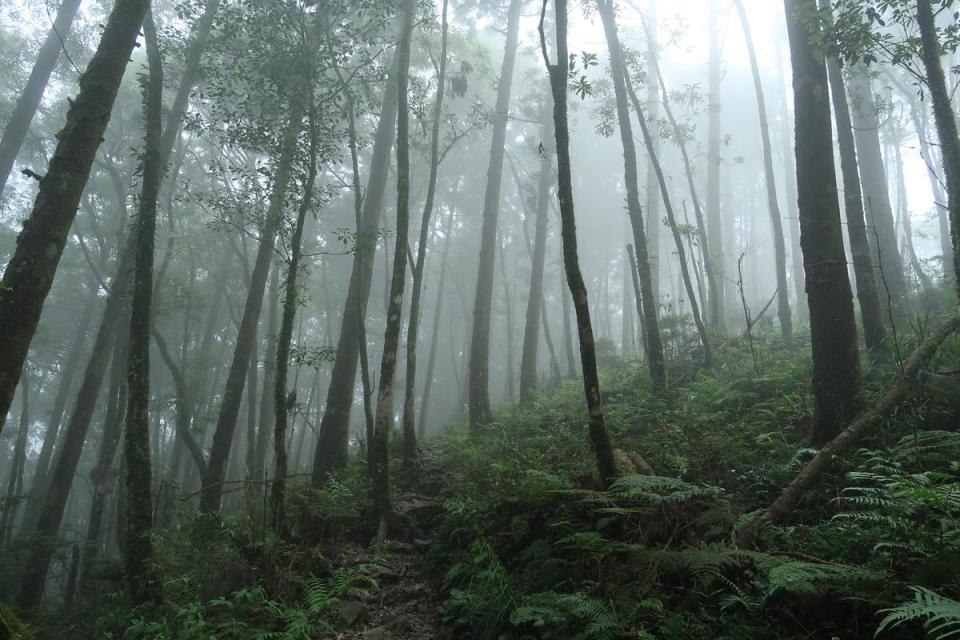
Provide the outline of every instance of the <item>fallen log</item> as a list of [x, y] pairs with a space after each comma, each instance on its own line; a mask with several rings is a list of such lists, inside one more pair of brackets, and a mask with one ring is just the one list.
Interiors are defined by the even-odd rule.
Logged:
[[828, 443], [813, 457], [773, 503], [765, 511], [746, 526], [737, 537], [737, 546], [749, 546], [754, 540], [757, 529], [763, 522], [776, 523], [783, 521], [798, 503], [802, 493], [813, 485], [818, 478], [829, 468], [834, 458], [850, 450], [869, 433], [905, 398], [924, 364], [951, 335], [960, 331], [960, 317], [953, 317], [943, 322], [910, 356], [897, 383], [872, 407], [852, 422], [836, 437]]

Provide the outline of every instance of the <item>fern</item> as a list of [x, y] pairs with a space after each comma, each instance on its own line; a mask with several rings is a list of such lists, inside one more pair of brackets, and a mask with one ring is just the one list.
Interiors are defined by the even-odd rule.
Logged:
[[914, 599], [897, 607], [881, 611], [886, 614], [876, 631], [875, 636], [879, 636], [883, 632], [907, 622], [923, 621], [923, 627], [929, 638], [940, 640], [960, 636], [960, 602], [942, 596], [928, 589], [918, 586], [910, 587], [914, 594]]

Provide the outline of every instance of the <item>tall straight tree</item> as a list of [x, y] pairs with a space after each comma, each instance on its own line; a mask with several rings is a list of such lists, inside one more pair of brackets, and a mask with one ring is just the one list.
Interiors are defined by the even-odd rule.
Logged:
[[770, 216], [772, 236], [774, 247], [777, 288], [778, 316], [782, 335], [785, 340], [790, 340], [793, 332], [793, 326], [789, 298], [789, 291], [786, 267], [786, 252], [782, 218], [778, 200], [773, 163], [772, 146], [765, 97], [749, 20], [741, 0], [734, 0], [740, 20], [749, 56], [758, 110], [761, 137], [768, 212]]
[[434, 105], [430, 153], [430, 171], [428, 181], [426, 198], [422, 215], [416, 261], [413, 268], [413, 277], [407, 334], [406, 353], [406, 376], [402, 425], [404, 462], [410, 465], [416, 455], [416, 442], [417, 438], [415, 414], [415, 394], [417, 374], [417, 350], [421, 311], [421, 300], [424, 268], [426, 260], [428, 241], [436, 193], [439, 163], [440, 128], [446, 79], [448, 36], [448, 12], [449, 0], [443, 0], [441, 23], [441, 45], [439, 66], [437, 74], [437, 92]]
[[381, 542], [393, 514], [389, 472], [389, 437], [394, 415], [394, 388], [397, 358], [402, 320], [402, 307], [406, 276], [410, 188], [409, 127], [408, 94], [411, 40], [417, 0], [406, 0], [404, 11], [401, 40], [398, 49], [397, 91], [398, 95], [397, 130], [397, 193], [395, 245], [390, 286], [390, 293], [381, 362], [375, 425], [371, 449], [372, 493], [375, 514], [380, 524], [379, 538]]
[[709, 0], [708, 11], [709, 29], [708, 98], [709, 102], [708, 131], [706, 214], [707, 235], [709, 243], [711, 264], [716, 273], [717, 280], [721, 283], [716, 292], [716, 303], [710, 302], [711, 320], [715, 327], [723, 330], [725, 322], [725, 288], [723, 284], [725, 277], [725, 260], [723, 244], [723, 223], [720, 202], [721, 138], [721, 113], [720, 92], [721, 88], [720, 33], [718, 0]]
[[364, 250], [355, 252], [346, 299], [344, 303], [340, 332], [326, 399], [326, 404], [318, 435], [312, 471], [312, 483], [318, 487], [330, 471], [347, 466], [351, 408], [353, 404], [357, 369], [360, 350], [361, 322], [365, 316], [373, 271], [377, 235], [382, 215], [397, 115], [397, 53], [395, 52], [381, 107], [380, 119], [375, 133], [367, 185], [363, 198], [362, 229], [358, 230], [357, 242]]
[[573, 194], [567, 106], [569, 63], [567, 39], [567, 0], [555, 0], [556, 46], [557, 64], [550, 63], [543, 26], [548, 0], [544, 0], [539, 29], [543, 57], [549, 74], [554, 106], [554, 134], [556, 143], [559, 201], [564, 270], [576, 313], [585, 398], [587, 407], [589, 436], [594, 450], [598, 472], [602, 483], [607, 487], [616, 477], [617, 471], [610, 441], [605, 425], [597, 367], [595, 346], [587, 291], [579, 264]]
[[148, 75], [144, 81], [145, 141], [142, 166], [142, 180], [139, 209], [135, 226], [136, 250], [131, 306], [127, 371], [128, 394], [124, 434], [124, 458], [126, 501], [126, 542], [124, 546], [125, 568], [129, 591], [136, 601], [144, 601], [156, 597], [155, 584], [151, 577], [150, 564], [152, 553], [153, 503], [152, 498], [149, 406], [150, 398], [150, 352], [152, 299], [154, 282], [153, 271], [157, 202], [163, 171], [161, 145], [163, 75], [161, 58], [152, 13], [148, 13], [144, 25], [147, 47]]
[[950, 228], [953, 245], [953, 258], [955, 285], [960, 293], [960, 138], [941, 60], [942, 53], [937, 33], [934, 13], [931, 0], [917, 0], [917, 20], [921, 37], [921, 55], [924, 66], [942, 153], [942, 160], [946, 182]]
[[17, 240], [16, 250], [6, 267], [0, 285], [0, 377], [0, 432], [3, 427], [47, 295], [51, 286], [97, 151], [103, 138], [124, 72], [149, 4], [149, 0], [116, 0], [94, 56], [79, 81], [80, 91], [68, 110], [65, 127], [57, 134], [58, 143], [45, 174], [40, 180], [39, 191], [33, 208]]
[[[826, 63], [833, 104], [834, 117], [837, 128], [844, 192], [844, 205], [857, 290], [866, 347], [874, 353], [882, 349], [885, 335], [880, 302], [871, 261], [859, 176], [858, 163], [849, 108], [839, 62], [834, 57], [828, 57]], [[829, 0], [819, 0], [821, 11], [830, 12]]]
[[665, 363], [659, 325], [657, 303], [658, 297], [655, 288], [639, 196], [637, 158], [630, 117], [627, 91], [626, 68], [616, 24], [613, 0], [598, 0], [597, 6], [603, 25], [610, 58], [611, 73], [615, 92], [618, 119], [624, 162], [624, 180], [627, 198], [627, 211], [632, 228], [641, 293], [645, 347], [649, 372], [655, 387], [663, 387], [666, 383]]
[[53, 24], [40, 49], [28, 80], [4, 128], [0, 144], [0, 194], [4, 190], [15, 161], [23, 144], [52, 73], [59, 59], [63, 44], [69, 33], [82, 0], [63, 0]]
[[479, 255], [479, 266], [473, 311], [473, 321], [469, 356], [468, 409], [470, 429], [476, 431], [491, 418], [489, 392], [489, 368], [490, 334], [495, 261], [497, 249], [497, 233], [506, 137], [513, 78], [519, 34], [519, 23], [523, 0], [510, 0], [507, 19], [507, 30], [494, 114], [491, 147], [488, 165], [482, 217], [481, 240]]
[[815, 446], [823, 445], [837, 435], [856, 411], [860, 376], [853, 304], [844, 251], [834, 159], [827, 74], [824, 58], [813, 43], [820, 37], [819, 28], [806, 18], [817, 11], [816, 0], [784, 0], [793, 68], [795, 136], [801, 233], [810, 317], [814, 378], [815, 411], [812, 441]]

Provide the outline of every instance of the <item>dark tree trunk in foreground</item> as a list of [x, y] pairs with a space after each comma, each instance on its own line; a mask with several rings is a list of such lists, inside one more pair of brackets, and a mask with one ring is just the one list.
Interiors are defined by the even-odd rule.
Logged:
[[[839, 62], [831, 57], [826, 60], [838, 137], [844, 192], [845, 211], [857, 290], [866, 347], [874, 353], [882, 349], [885, 336], [881, 307], [871, 259], [860, 184], [858, 163], [849, 108]], [[829, 11], [829, 0], [818, 0], [822, 10]]]
[[431, 136], [430, 165], [426, 199], [422, 215], [416, 261], [413, 268], [413, 276], [406, 346], [406, 374], [402, 425], [404, 462], [411, 465], [416, 455], [417, 438], [415, 412], [415, 396], [417, 373], [417, 347], [419, 339], [420, 311], [424, 268], [426, 260], [428, 240], [436, 192], [439, 162], [440, 128], [446, 78], [448, 31], [448, 20], [447, 16], [449, 0], [444, 0], [442, 8], [441, 46], [437, 85], [437, 92], [434, 108]]
[[381, 364], [373, 440], [371, 444], [372, 468], [371, 488], [375, 515], [380, 524], [381, 539], [393, 514], [389, 472], [389, 437], [394, 415], [394, 386], [402, 318], [402, 307], [406, 276], [409, 218], [410, 182], [408, 90], [411, 43], [416, 0], [407, 0], [403, 18], [402, 34], [398, 50], [397, 90], [398, 94], [397, 129], [397, 185], [396, 230], [389, 298]]
[[363, 225], [357, 236], [358, 249], [362, 243], [363, 250], [355, 252], [347, 295], [344, 305], [339, 337], [313, 462], [312, 485], [320, 486], [329, 472], [347, 466], [350, 416], [353, 403], [360, 344], [361, 324], [365, 318], [378, 234], [382, 213], [397, 114], [396, 63], [395, 58], [382, 101], [380, 118], [374, 139], [367, 185], [363, 200]]
[[[566, 0], [555, 0], [555, 13], [557, 40], [557, 65], [550, 64], [543, 27], [543, 13], [540, 22], [540, 35], [544, 59], [549, 73], [554, 105], [554, 126], [557, 157], [558, 185], [564, 265], [567, 282], [573, 299], [577, 320], [585, 398], [589, 417], [588, 427], [601, 481], [606, 487], [616, 478], [617, 472], [612, 449], [604, 422], [593, 332], [586, 288], [579, 265], [573, 192], [567, 109], [567, 87], [569, 68], [567, 41], [567, 11]], [[544, 0], [543, 9], [545, 13], [547, 0]]]
[[749, 21], [741, 0], [735, 0], [747, 47], [751, 66], [759, 116], [768, 209], [770, 217], [774, 247], [777, 287], [777, 307], [781, 331], [784, 339], [789, 341], [792, 337], [793, 326], [789, 298], [789, 291], [786, 268], [786, 258], [785, 239], [776, 188], [770, 135], [765, 98]]
[[856, 411], [859, 385], [859, 366], [853, 304], [844, 251], [834, 159], [827, 75], [824, 58], [810, 42], [817, 33], [803, 16], [816, 12], [816, 0], [784, 0], [792, 58], [794, 91], [795, 135], [801, 233], [810, 317], [814, 378], [815, 411], [812, 441], [815, 446], [820, 446], [831, 440], [847, 423]]
[[[537, 387], [537, 367], [541, 317], [546, 312], [543, 306], [543, 283], [545, 267], [550, 189], [553, 179], [553, 172], [547, 153], [543, 151], [541, 157], [538, 185], [533, 250], [531, 271], [525, 319], [525, 325], [521, 351], [520, 382], [520, 403], [526, 403], [531, 400]], [[552, 133], [552, 128], [549, 124], [550, 116], [550, 103], [545, 99], [543, 110], [544, 125], [542, 130], [543, 144], [544, 148], [549, 148], [545, 140]]]
[[3, 192], [16, 159], [26, 137], [51, 75], [60, 57], [62, 42], [68, 38], [74, 18], [82, 0], [64, 0], [38, 54], [30, 75], [4, 129], [0, 143], [0, 193]]
[[955, 285], [960, 293], [960, 143], [955, 114], [952, 107], [941, 61], [941, 50], [939, 45], [931, 0], [917, 0], [917, 21], [920, 29], [923, 61], [942, 153], [942, 159], [946, 181], [948, 201], [948, 208], [953, 246], [953, 257]]
[[14, 254], [5, 269], [0, 287], [0, 378], [0, 432], [12, 401], [30, 343], [39, 321], [44, 302], [49, 291], [96, 154], [106, 129], [121, 80], [149, 4], [149, 0], [117, 0], [95, 53], [79, 82], [80, 91], [68, 110], [65, 127], [57, 134], [58, 143], [45, 175], [40, 181], [39, 192], [30, 216], [26, 219]]
[[145, 141], [143, 157], [140, 205], [134, 232], [136, 237], [136, 253], [132, 293], [127, 368], [128, 401], [126, 409], [124, 436], [126, 519], [125, 571], [129, 590], [134, 600], [140, 602], [156, 597], [156, 586], [151, 575], [153, 513], [149, 413], [150, 389], [150, 356], [152, 302], [154, 282], [153, 273], [157, 204], [163, 169], [161, 162], [162, 94], [163, 82], [162, 65], [152, 13], [148, 13], [144, 25], [147, 44], [148, 76], [144, 81]]
[[283, 207], [297, 151], [297, 142], [302, 123], [302, 107], [297, 99], [292, 99], [288, 122], [280, 146], [268, 209], [258, 243], [257, 252], [231, 363], [219, 412], [201, 495], [200, 506], [203, 512], [219, 512], [224, 479], [232, 445], [249, 365], [255, 346], [257, 330], [265, 289], [274, 252], [274, 241], [283, 216]]
[[602, 22], [610, 56], [611, 71], [616, 97], [618, 119], [624, 162], [624, 179], [627, 196], [627, 210], [632, 228], [641, 293], [642, 319], [648, 368], [654, 386], [660, 388], [666, 384], [665, 362], [659, 326], [657, 302], [658, 298], [651, 269], [646, 235], [639, 198], [637, 160], [628, 103], [626, 69], [616, 25], [612, 0], [601, 0], [597, 5]]
[[473, 311], [473, 322], [469, 356], [468, 409], [470, 430], [475, 431], [490, 420], [492, 414], [489, 397], [489, 359], [494, 271], [497, 248], [497, 232], [506, 137], [514, 69], [516, 58], [522, 0], [511, 0], [507, 18], [507, 30], [504, 53], [498, 86], [482, 216], [481, 241], [479, 252], [479, 266]]
[[291, 255], [283, 288], [284, 298], [279, 332], [277, 336], [273, 402], [275, 423], [273, 440], [274, 456], [274, 478], [271, 486], [270, 503], [271, 525], [278, 536], [285, 539], [289, 537], [289, 530], [286, 519], [285, 506], [285, 484], [288, 471], [286, 433], [288, 425], [288, 411], [292, 408], [287, 389], [291, 344], [297, 307], [297, 280], [302, 251], [302, 242], [306, 216], [313, 204], [313, 194], [317, 171], [317, 148], [316, 113], [310, 113], [310, 133], [309, 168], [291, 241]]

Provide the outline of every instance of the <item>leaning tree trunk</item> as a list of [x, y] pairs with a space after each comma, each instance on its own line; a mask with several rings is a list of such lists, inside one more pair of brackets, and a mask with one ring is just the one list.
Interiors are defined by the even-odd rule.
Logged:
[[446, 78], [448, 31], [448, 10], [449, 0], [443, 0], [442, 11], [441, 44], [439, 67], [437, 78], [437, 92], [434, 107], [431, 140], [430, 172], [428, 180], [427, 192], [421, 222], [416, 261], [413, 268], [413, 276], [406, 345], [406, 374], [402, 425], [404, 462], [410, 466], [416, 456], [417, 437], [415, 421], [415, 398], [417, 363], [417, 348], [419, 336], [420, 312], [424, 267], [426, 259], [428, 239], [435, 199], [440, 158], [439, 154], [440, 128]]
[[154, 281], [153, 272], [157, 203], [163, 171], [161, 145], [163, 79], [162, 64], [152, 13], [148, 13], [143, 27], [147, 42], [148, 77], [144, 80], [145, 124], [146, 131], [143, 157], [140, 205], [135, 227], [136, 249], [131, 305], [127, 373], [128, 396], [124, 433], [126, 516], [125, 572], [129, 590], [135, 602], [142, 602], [156, 597], [158, 587], [151, 574], [153, 514], [149, 412], [150, 390], [150, 347], [152, 302]]
[[492, 418], [489, 395], [489, 359], [494, 271], [497, 243], [497, 232], [506, 137], [514, 69], [518, 44], [522, 0], [511, 0], [507, 20], [507, 33], [494, 114], [492, 138], [487, 173], [482, 219], [478, 274], [473, 311], [473, 322], [469, 356], [468, 413], [471, 432], [475, 432]]
[[393, 516], [389, 471], [389, 436], [394, 416], [394, 385], [402, 317], [402, 311], [406, 274], [409, 220], [410, 181], [408, 92], [411, 43], [416, 0], [406, 0], [401, 38], [398, 50], [397, 92], [398, 98], [397, 125], [397, 185], [396, 230], [389, 298], [382, 355], [373, 440], [371, 444], [372, 469], [371, 486], [375, 517], [380, 524], [379, 543], [382, 539]]
[[103, 138], [124, 72], [149, 4], [149, 0], [117, 0], [96, 51], [80, 81], [80, 92], [69, 108], [65, 126], [57, 135], [58, 142], [45, 176], [40, 179], [39, 192], [32, 211], [19, 235], [15, 252], [5, 269], [0, 287], [0, 353], [5, 354], [0, 364], [0, 432], [12, 401], [32, 337], [37, 328], [44, 302], [49, 291], [97, 151]]
[[[543, 306], [543, 284], [546, 254], [550, 189], [553, 177], [549, 159], [546, 153], [542, 153], [539, 173], [532, 262], [526, 311], [524, 333], [521, 350], [520, 383], [520, 403], [530, 403], [537, 386], [537, 366], [541, 315], [547, 313]], [[552, 129], [549, 124], [550, 103], [545, 98], [543, 110], [544, 127], [541, 136], [546, 139]]]
[[[875, 353], [882, 350], [885, 336], [881, 307], [872, 264], [864, 214], [858, 163], [849, 108], [839, 63], [834, 57], [828, 57], [826, 63], [833, 104], [839, 147], [844, 190], [845, 211], [862, 323], [864, 330], [864, 338], [867, 349]], [[829, 0], [818, 0], [822, 11], [829, 12]]]
[[960, 143], [955, 115], [951, 103], [940, 58], [941, 52], [935, 24], [931, 0], [917, 0], [917, 20], [921, 36], [922, 56], [927, 78], [941, 150], [947, 191], [951, 236], [953, 243], [953, 257], [955, 285], [960, 293]]
[[235, 431], [249, 365], [256, 340], [256, 336], [263, 299], [274, 250], [275, 237], [283, 217], [283, 208], [297, 152], [297, 141], [302, 125], [302, 105], [295, 97], [291, 102], [288, 122], [281, 142], [268, 209], [258, 244], [257, 252], [231, 363], [219, 412], [200, 500], [200, 509], [205, 512], [219, 512], [224, 480]]
[[363, 244], [363, 250], [355, 252], [346, 300], [344, 304], [339, 337], [314, 457], [311, 479], [314, 486], [321, 485], [329, 472], [347, 465], [350, 427], [350, 415], [354, 399], [355, 384], [360, 346], [361, 323], [365, 317], [375, 255], [376, 243], [382, 214], [397, 114], [396, 63], [395, 58], [382, 101], [380, 118], [374, 138], [367, 187], [364, 193], [362, 229], [357, 232], [357, 244]]
[[777, 288], [778, 315], [783, 338], [788, 341], [792, 338], [793, 328], [789, 297], [789, 292], [786, 268], [786, 259], [785, 240], [776, 187], [769, 127], [765, 99], [760, 72], [751, 32], [750, 24], [741, 0], [734, 0], [739, 16], [749, 56], [758, 108], [768, 209], [771, 221], [772, 237], [774, 245]]
[[15, 161], [26, 137], [51, 75], [59, 59], [64, 40], [69, 36], [73, 21], [82, 0], [64, 0], [59, 9], [55, 20], [38, 54], [30, 75], [4, 129], [0, 143], [0, 194], [4, 190]]
[[317, 147], [316, 114], [311, 110], [310, 119], [310, 131], [309, 168], [294, 230], [291, 240], [291, 255], [284, 284], [284, 299], [279, 332], [277, 336], [273, 402], [275, 423], [273, 440], [274, 454], [274, 475], [270, 496], [270, 513], [272, 529], [283, 539], [289, 539], [289, 531], [285, 510], [285, 494], [286, 478], [288, 471], [286, 433], [288, 425], [288, 411], [292, 404], [288, 398], [287, 383], [293, 327], [297, 308], [297, 280], [302, 251], [302, 241], [306, 216], [313, 203], [313, 194], [317, 171]]
[[[627, 196], [627, 209], [632, 228], [636, 252], [636, 259], [641, 289], [642, 320], [645, 338], [645, 349], [650, 376], [655, 387], [662, 388], [666, 383], [665, 363], [659, 325], [657, 303], [658, 298], [651, 269], [646, 234], [639, 197], [636, 147], [633, 136], [628, 103], [628, 84], [623, 53], [617, 31], [612, 0], [601, 0], [598, 4], [598, 9], [603, 25], [609, 52], [624, 162], [625, 185]], [[648, 140], [646, 144], [651, 145], [653, 140]]]
[[859, 366], [853, 304], [844, 251], [834, 160], [828, 84], [825, 62], [812, 43], [819, 33], [803, 16], [816, 12], [816, 0], [784, 0], [792, 58], [794, 91], [795, 135], [801, 233], [810, 317], [814, 378], [815, 411], [812, 441], [816, 447], [827, 443], [845, 426], [856, 410], [859, 385]]
[[617, 472], [613, 452], [604, 421], [594, 339], [587, 291], [579, 265], [573, 193], [567, 107], [567, 87], [569, 71], [567, 40], [567, 11], [566, 0], [556, 0], [557, 65], [550, 63], [543, 27], [543, 15], [540, 24], [540, 35], [543, 55], [549, 75], [552, 92], [558, 176], [558, 190], [565, 275], [575, 308], [580, 346], [581, 364], [588, 417], [589, 433], [601, 482], [607, 487], [616, 478]]

